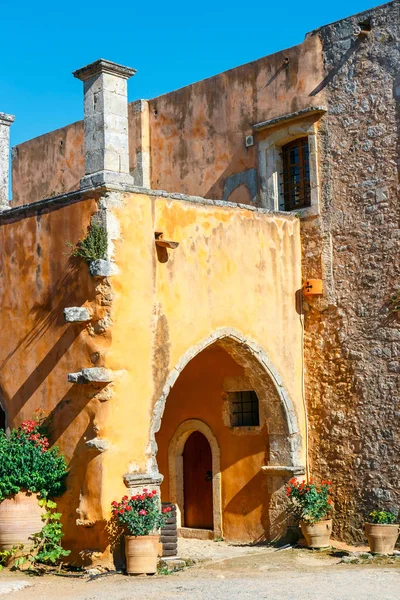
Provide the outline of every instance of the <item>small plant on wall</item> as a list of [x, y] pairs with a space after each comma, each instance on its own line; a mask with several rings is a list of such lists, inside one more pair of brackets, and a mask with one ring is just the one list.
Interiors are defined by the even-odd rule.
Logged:
[[103, 225], [92, 223], [88, 228], [86, 236], [78, 242], [75, 246], [67, 241], [67, 245], [72, 249], [71, 256], [83, 258], [88, 264], [96, 260], [107, 258], [108, 240], [106, 228]]

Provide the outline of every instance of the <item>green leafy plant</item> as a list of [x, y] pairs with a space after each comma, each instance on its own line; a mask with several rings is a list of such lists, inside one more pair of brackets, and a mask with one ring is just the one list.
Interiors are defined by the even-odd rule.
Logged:
[[396, 313], [400, 311], [400, 289], [399, 287], [395, 294], [393, 294], [390, 300], [390, 312], [392, 313]]
[[60, 495], [63, 491], [67, 468], [64, 457], [60, 455], [57, 447], [49, 448], [49, 439], [44, 435], [43, 424], [44, 418], [41, 412], [36, 412], [36, 420], [24, 421], [19, 428], [12, 430], [8, 435], [0, 429], [0, 502], [6, 498], [16, 494], [21, 490], [33, 493], [38, 493], [43, 497]]
[[93, 223], [88, 228], [86, 237], [81, 240], [74, 246], [67, 241], [67, 245], [73, 248], [71, 256], [83, 258], [88, 263], [100, 259], [105, 259], [107, 254], [108, 244], [108, 238], [106, 228], [100, 224]]
[[156, 491], [149, 492], [145, 488], [142, 494], [138, 494], [132, 497], [124, 496], [120, 502], [115, 501], [111, 504], [113, 515], [116, 519], [119, 525], [128, 535], [137, 536], [143, 536], [148, 535], [153, 531], [163, 526], [165, 522], [165, 515], [171, 511], [170, 506], [160, 510], [160, 501]]
[[381, 511], [375, 510], [370, 513], [369, 514], [369, 518], [368, 522], [375, 524], [392, 524], [396, 522], [396, 515], [388, 511]]
[[295, 510], [298, 514], [299, 518], [311, 524], [318, 522], [327, 518], [332, 508], [332, 501], [329, 497], [331, 481], [323, 480], [319, 487], [311, 480], [307, 483], [304, 479], [300, 484], [296, 478], [292, 478], [286, 487], [286, 493], [295, 506]]
[[46, 510], [41, 517], [44, 524], [40, 532], [36, 533], [32, 536], [33, 544], [29, 551], [21, 553], [23, 546], [17, 547], [10, 552], [10, 556], [8, 562], [13, 558], [13, 564], [12, 569], [20, 569], [28, 567], [31, 570], [38, 570], [39, 565], [54, 565], [59, 563], [61, 558], [69, 555], [70, 551], [62, 549], [61, 540], [63, 536], [62, 527], [60, 520], [62, 515], [56, 511], [58, 505], [51, 500], [41, 499], [38, 504]]
[[14, 545], [11, 549], [7, 550], [4, 550], [0, 552], [0, 571], [5, 567], [9, 565], [17, 553], [23, 550], [23, 546], [22, 544], [20, 545]]

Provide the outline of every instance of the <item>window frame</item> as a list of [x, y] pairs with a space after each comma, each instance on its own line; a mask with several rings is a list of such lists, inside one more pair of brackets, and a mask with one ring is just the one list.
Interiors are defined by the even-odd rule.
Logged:
[[[258, 156], [260, 179], [260, 200], [263, 207], [268, 210], [296, 214], [302, 217], [316, 216], [320, 214], [320, 196], [317, 137], [317, 122], [319, 117], [313, 119], [285, 122], [279, 128], [274, 127], [271, 133], [258, 143]], [[283, 182], [282, 174], [283, 172], [282, 147], [301, 138], [308, 138], [310, 185], [310, 206], [294, 209], [289, 211], [285, 210], [283, 200], [280, 196], [280, 192]]]
[[[260, 400], [255, 390], [251, 389], [235, 391], [228, 392], [230, 411], [230, 425], [232, 429], [249, 428], [256, 428], [260, 427]], [[252, 415], [251, 423], [243, 423], [244, 416], [249, 414]], [[235, 423], [235, 415], [240, 416], [241, 423]], [[250, 411], [244, 409], [244, 404], [250, 404], [251, 408]], [[234, 408], [239, 404], [241, 405], [241, 410], [236, 412]], [[249, 394], [247, 399], [242, 395]], [[256, 415], [256, 422], [252, 422]], [[254, 402], [256, 405], [255, 410], [253, 406]]]
[[[281, 175], [282, 180], [280, 184], [280, 200], [283, 196], [283, 203], [285, 211], [290, 212], [311, 206], [311, 192], [310, 179], [309, 158], [308, 135], [294, 140], [282, 146], [281, 150], [283, 167]], [[296, 206], [296, 197], [300, 199]]]

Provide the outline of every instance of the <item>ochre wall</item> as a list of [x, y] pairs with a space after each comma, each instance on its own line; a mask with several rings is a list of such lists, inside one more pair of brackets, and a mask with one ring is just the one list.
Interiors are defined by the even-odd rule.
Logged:
[[[123, 206], [113, 210], [121, 229], [121, 241], [117, 241], [115, 259], [121, 272], [111, 280], [115, 296], [113, 304], [113, 342], [107, 357], [107, 367], [125, 371], [113, 385], [115, 401], [108, 403], [109, 417], [99, 436], [107, 438], [113, 447], [103, 455], [104, 507], [124, 490], [121, 477], [124, 473], [147, 472], [149, 434], [154, 406], [170, 373], [187, 351], [220, 328], [232, 327], [264, 348], [283, 379], [284, 385], [293, 402], [303, 438], [305, 425], [301, 392], [301, 325], [295, 306], [296, 291], [301, 288], [299, 222], [294, 216], [273, 215], [242, 209], [225, 208], [138, 194], [126, 194]], [[177, 249], [168, 251], [168, 260], [157, 255], [153, 232], [164, 232], [164, 239], [180, 242]]]
[[48, 213], [44, 210], [40, 213], [27, 209], [23, 215], [13, 219], [11, 212], [2, 217], [0, 227], [0, 245], [2, 249], [0, 261], [0, 325], [1, 333], [0, 356], [0, 388], [12, 427], [18, 425], [22, 420], [33, 418], [33, 411], [39, 406], [48, 413], [52, 442], [57, 444], [66, 457], [70, 471], [67, 481], [67, 491], [59, 502], [65, 525], [65, 545], [70, 546], [79, 539], [79, 548], [92, 547], [94, 538], [104, 549], [106, 542], [100, 531], [102, 525], [89, 531], [75, 526], [82, 495], [85, 502], [89, 498], [91, 516], [96, 519], [103, 518], [98, 493], [101, 486], [101, 457], [88, 453], [84, 443], [95, 436], [96, 421], [102, 420], [99, 401], [90, 397], [90, 390], [85, 386], [78, 386], [67, 382], [67, 374], [92, 365], [91, 357], [96, 350], [102, 354], [96, 366], [101, 365], [110, 340], [108, 333], [93, 336], [93, 330], [82, 324], [66, 324], [62, 313], [65, 307], [87, 305], [94, 311], [94, 322], [103, 316], [105, 307], [99, 305], [95, 282], [89, 275], [87, 265], [80, 259], [69, 258], [66, 242], [76, 243], [83, 236], [92, 214], [97, 211], [97, 203], [91, 198], [62, 207], [53, 207]]
[[[268, 504], [269, 496], [266, 476], [261, 470], [262, 465], [267, 464], [269, 452], [267, 427], [265, 423], [260, 431], [249, 428], [231, 428], [227, 422], [226, 380], [231, 377], [241, 381], [245, 378], [244, 369], [239, 365], [221, 348], [212, 346], [199, 354], [184, 369], [169, 395], [160, 430], [156, 437], [158, 448], [158, 463], [160, 471], [164, 476], [161, 492], [164, 501], [171, 500], [169, 491], [168, 447], [177, 428], [182, 422], [191, 419], [198, 419], [205, 422], [212, 430], [216, 438], [220, 449], [221, 467], [221, 486], [223, 521], [223, 535], [227, 540], [252, 541], [268, 537]], [[250, 381], [246, 389], [252, 389]]]
[[[202, 196], [214, 199], [223, 199], [225, 181], [230, 175], [257, 167], [257, 135], [253, 147], [245, 148], [245, 136], [253, 133], [252, 126], [262, 121], [324, 102], [324, 91], [315, 96], [309, 95], [324, 78], [320, 40], [317, 36], [311, 36], [299, 45], [236, 68], [149, 101], [150, 119], [149, 125], [150, 137], [151, 188]], [[29, 203], [79, 188], [79, 179], [84, 175], [83, 138], [83, 120], [26, 142], [15, 147], [13, 159], [13, 206]], [[129, 141], [131, 174], [137, 167], [138, 152], [142, 152], [142, 115], [136, 102], [129, 104]], [[246, 203], [250, 201], [248, 188], [243, 186], [231, 194], [230, 201]], [[134, 78], [129, 85], [135, 86]]]
[[[235, 209], [137, 194], [122, 194], [120, 206], [115, 196], [108, 209], [114, 232], [120, 230], [120, 237], [114, 241], [119, 274], [105, 281], [95, 281], [89, 276], [87, 266], [82, 260], [68, 257], [67, 241], [75, 243], [82, 237], [91, 216], [97, 211], [97, 202], [90, 198], [37, 213], [28, 208], [23, 215], [3, 214], [0, 227], [2, 254], [0, 295], [2, 339], [0, 361], [0, 385], [12, 425], [17, 425], [40, 405], [51, 417], [52, 438], [66, 456], [70, 470], [66, 492], [59, 502], [65, 526], [65, 545], [73, 549], [72, 560], [81, 549], [90, 548], [102, 553], [106, 550], [105, 520], [109, 515], [110, 502], [125, 493], [124, 473], [146, 472], [149, 455], [148, 444], [154, 406], [171, 371], [184, 353], [222, 327], [233, 328], [265, 350], [279, 373], [295, 408], [301, 433], [304, 438], [304, 418], [301, 396], [301, 327], [295, 304], [296, 291], [301, 287], [299, 221], [291, 215], [274, 215], [239, 208]], [[67, 383], [67, 374], [94, 365], [105, 366], [120, 372], [115, 382], [109, 386], [109, 396], [99, 387]], [[64, 307], [88, 305], [93, 312], [92, 323], [85, 325], [65, 324], [63, 314]], [[156, 231], [164, 231], [164, 238], [180, 242], [178, 249], [157, 255], [154, 237]], [[107, 440], [110, 448], [102, 454], [90, 452], [84, 443], [96, 436]], [[229, 525], [233, 537], [239, 536], [240, 519]], [[257, 445], [252, 469], [260, 466], [261, 454]], [[230, 502], [236, 492], [227, 488], [226, 502]], [[95, 526], [76, 526], [76, 518]], [[108, 326], [99, 325], [109, 311]], [[259, 531], [250, 519], [249, 531]]]
[[79, 189], [80, 181], [84, 174], [83, 135], [83, 120], [69, 125], [23, 143], [13, 148], [12, 157], [12, 188], [13, 194], [11, 206], [17, 206], [30, 203]]

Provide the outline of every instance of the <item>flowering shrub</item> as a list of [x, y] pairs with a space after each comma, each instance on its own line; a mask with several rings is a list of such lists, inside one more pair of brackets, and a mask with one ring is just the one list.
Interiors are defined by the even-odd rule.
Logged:
[[145, 488], [142, 494], [138, 494], [132, 497], [124, 496], [120, 502], [113, 501], [111, 505], [113, 515], [117, 520], [118, 524], [130, 535], [135, 536], [143, 536], [151, 534], [152, 531], [158, 529], [163, 526], [165, 522], [166, 514], [172, 510], [169, 506], [160, 511], [160, 501], [156, 491], [154, 490], [150, 492]]
[[293, 503], [298, 514], [301, 519], [311, 524], [318, 522], [328, 517], [328, 513], [332, 510], [332, 501], [329, 497], [330, 489], [332, 482], [324, 479], [319, 487], [310, 479], [308, 484], [304, 479], [300, 484], [296, 478], [292, 478], [286, 487], [286, 494]]
[[374, 510], [369, 514], [369, 518], [368, 522], [370, 523], [377, 524], [394, 524], [396, 521], [396, 515], [388, 511], [382, 511]]
[[35, 420], [23, 422], [19, 428], [12, 430], [8, 435], [0, 429], [0, 502], [9, 496], [16, 494], [21, 490], [30, 492], [39, 493], [42, 497], [59, 495], [62, 491], [67, 470], [65, 460], [60, 454], [56, 447], [49, 449], [49, 442], [43, 427], [44, 413], [38, 409], [35, 413]]

